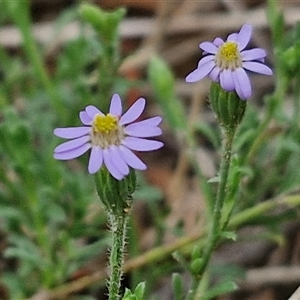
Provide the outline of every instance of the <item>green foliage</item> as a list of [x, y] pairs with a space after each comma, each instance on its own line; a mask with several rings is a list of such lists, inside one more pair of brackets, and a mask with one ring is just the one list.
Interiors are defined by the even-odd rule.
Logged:
[[226, 281], [215, 286], [208, 291], [202, 298], [204, 300], [209, 300], [213, 299], [218, 296], [228, 293], [232, 292], [238, 289], [238, 287], [234, 282], [230, 281]]
[[174, 76], [168, 65], [159, 57], [153, 57], [150, 61], [148, 72], [148, 77], [151, 84], [153, 88], [155, 96], [157, 100], [161, 106], [165, 119], [169, 124], [172, 128], [180, 130], [185, 130], [187, 126], [185, 113], [183, 106], [181, 102], [177, 97], [175, 91], [175, 81]]
[[[133, 173], [125, 181], [115, 182], [103, 168], [97, 176], [98, 186], [95, 190], [93, 179], [86, 174], [86, 156], [67, 163], [58, 162], [53, 159], [53, 150], [59, 141], [53, 134], [54, 127], [75, 126], [79, 124], [78, 113], [85, 105], [92, 104], [106, 111], [112, 94], [118, 92], [126, 94], [129, 87], [138, 84], [119, 77], [117, 72], [121, 62], [119, 28], [126, 11], [122, 8], [112, 12], [107, 12], [91, 4], [76, 5], [65, 11], [57, 18], [54, 34], [50, 41], [55, 41], [57, 34], [72, 21], [79, 21], [80, 34], [78, 38], [65, 42], [55, 56], [55, 65], [50, 75], [45, 63], [48, 45], [37, 45], [32, 34], [29, 1], [1, 1], [0, 25], [9, 22], [18, 27], [23, 40], [22, 51], [12, 54], [0, 45], [0, 160], [0, 225], [7, 244], [4, 253], [5, 263], [9, 263], [12, 267], [5, 266], [1, 281], [9, 291], [9, 299], [25, 299], [44, 289], [54, 289], [71, 280], [74, 274], [84, 265], [105, 253], [110, 242], [106, 229], [106, 214], [96, 195], [97, 190], [108, 211], [115, 209], [122, 213], [132, 204], [122, 200], [132, 201], [132, 195], [136, 188], [135, 197], [147, 202], [151, 222], [155, 229], [155, 246], [160, 246], [168, 229], [175, 232], [175, 228], [167, 228], [166, 217], [169, 208], [162, 205], [163, 192], [149, 185], [143, 177], [138, 176], [138, 185]], [[211, 93], [218, 101], [212, 104], [218, 118], [228, 130], [239, 125], [232, 146], [232, 156], [227, 176], [226, 192], [216, 235], [209, 236], [207, 232], [212, 226], [211, 211], [205, 211], [201, 238], [193, 245], [175, 253], [176, 262], [164, 253], [164, 247], [141, 258], [149, 261], [141, 270], [135, 270], [134, 284], [147, 279], [147, 290], [144, 282], [138, 284], [133, 292], [127, 288], [122, 300], [141, 300], [151, 295], [152, 290], [162, 278], [175, 272], [172, 276], [173, 299], [183, 300], [188, 289], [198, 292], [207, 300], [232, 291], [237, 288], [234, 282], [242, 273], [233, 266], [218, 266], [207, 264], [202, 282], [199, 275], [203, 270], [205, 249], [209, 238], [216, 239], [220, 242], [235, 242], [238, 231], [232, 224], [262, 225], [266, 230], [257, 238], [281, 244], [284, 240], [281, 229], [284, 222], [299, 218], [298, 201], [290, 199], [289, 208], [271, 210], [272, 204], [280, 195], [299, 194], [300, 180], [300, 103], [300, 22], [286, 31], [283, 12], [277, 8], [277, 1], [269, 0], [268, 17], [274, 45], [275, 90], [256, 105], [249, 103], [237, 101], [233, 93], [225, 93], [214, 83]], [[171, 69], [162, 58], [155, 56], [150, 61], [146, 80], [169, 128], [176, 138], [181, 133], [184, 151], [193, 158], [199, 144], [196, 134], [209, 145], [210, 150], [218, 153], [222, 144], [222, 138], [217, 122], [206, 123], [201, 117], [193, 124], [189, 124], [183, 101], [177, 96], [175, 77]], [[193, 175], [202, 189], [208, 181], [212, 191], [222, 182], [221, 172], [210, 179], [203, 176], [196, 159], [191, 159], [190, 164], [199, 168]], [[138, 228], [135, 222], [131, 222], [135, 237], [130, 240], [129, 253], [141, 254]], [[180, 273], [184, 270], [189, 273], [193, 282], [189, 288]], [[73, 299], [95, 299], [90, 295], [74, 295]], [[93, 30], [91, 35], [84, 35], [86, 24]], [[287, 102], [292, 112], [284, 110]], [[216, 247], [210, 247], [208, 257]], [[192, 293], [185, 297], [192, 300]], [[111, 198], [116, 201], [112, 207]], [[181, 236], [183, 230], [177, 230]]]

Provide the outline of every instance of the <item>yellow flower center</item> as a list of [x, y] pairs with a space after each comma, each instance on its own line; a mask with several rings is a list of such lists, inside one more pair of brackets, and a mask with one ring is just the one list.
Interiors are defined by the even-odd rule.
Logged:
[[234, 42], [225, 42], [219, 49], [215, 57], [215, 62], [218, 67], [222, 69], [221, 70], [225, 69], [229, 69], [233, 70], [242, 66], [242, 59], [240, 53], [238, 49], [238, 45]]
[[97, 114], [94, 118], [93, 123], [93, 128], [95, 132], [99, 133], [108, 134], [112, 131], [116, 130], [118, 126], [118, 119], [117, 117], [110, 114], [106, 115], [101, 115]]
[[92, 123], [91, 140], [93, 145], [99, 146], [103, 149], [108, 147], [111, 145], [120, 145], [121, 141], [124, 137], [123, 127], [118, 124], [119, 117], [110, 114], [104, 115], [96, 114]]

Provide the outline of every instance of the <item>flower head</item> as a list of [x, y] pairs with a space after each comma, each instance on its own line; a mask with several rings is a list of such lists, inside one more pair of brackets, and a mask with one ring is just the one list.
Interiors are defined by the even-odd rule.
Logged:
[[202, 42], [199, 46], [204, 52], [204, 57], [199, 62], [197, 69], [188, 74], [186, 78], [186, 82], [195, 82], [201, 79], [207, 75], [209, 75], [212, 80], [220, 83], [221, 87], [226, 91], [233, 91], [235, 90], [239, 97], [244, 100], [248, 99], [252, 93], [250, 81], [245, 70], [247, 70], [266, 75], [272, 75], [272, 70], [264, 64], [264, 59], [266, 55], [266, 51], [260, 48], [256, 48], [249, 50], [244, 50], [248, 44], [251, 38], [252, 28], [249, 24], [245, 24], [238, 33], [230, 34], [225, 43], [221, 38], [217, 38], [212, 42]]
[[162, 147], [163, 143], [159, 141], [144, 139], [161, 135], [161, 130], [158, 126], [163, 119], [160, 117], [154, 117], [134, 123], [140, 116], [144, 110], [146, 101], [142, 98], [138, 99], [122, 116], [122, 107], [121, 100], [118, 94], [114, 94], [112, 98], [109, 111], [106, 115], [94, 106], [89, 105], [79, 114], [81, 121], [85, 126], [64, 128], [56, 128], [53, 133], [60, 138], [72, 139], [56, 147], [54, 151], [54, 158], [60, 160], [69, 160], [80, 156], [91, 148], [91, 152], [88, 165], [88, 170], [90, 174], [96, 173], [101, 167], [104, 164], [113, 177], [120, 180], [125, 176], [129, 174], [129, 167], [139, 170], [146, 170], [146, 165], [132, 151], [149, 151], [158, 149]]

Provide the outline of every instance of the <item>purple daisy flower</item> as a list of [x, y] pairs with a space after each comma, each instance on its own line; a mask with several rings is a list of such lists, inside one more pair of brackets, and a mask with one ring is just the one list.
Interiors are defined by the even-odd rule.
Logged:
[[251, 96], [252, 91], [250, 81], [245, 69], [250, 71], [267, 75], [272, 75], [272, 70], [264, 64], [264, 59], [266, 55], [266, 51], [260, 48], [256, 48], [249, 50], [244, 50], [250, 41], [252, 30], [251, 25], [245, 24], [238, 33], [230, 34], [225, 43], [221, 38], [217, 38], [212, 42], [202, 42], [199, 46], [204, 52], [205, 56], [200, 60], [197, 69], [188, 74], [186, 78], [186, 82], [195, 82], [201, 79], [207, 75], [209, 75], [212, 80], [219, 83], [223, 89], [230, 92], [235, 90], [241, 99], [246, 100]]
[[129, 174], [129, 167], [139, 170], [146, 170], [146, 165], [132, 151], [149, 151], [158, 149], [162, 147], [163, 143], [159, 141], [144, 139], [150, 137], [159, 136], [162, 132], [158, 125], [162, 122], [162, 117], [154, 117], [134, 123], [133, 122], [139, 118], [144, 110], [146, 101], [142, 98], [138, 99], [122, 116], [122, 104], [119, 95], [115, 94], [112, 98], [110, 106], [109, 113], [105, 115], [98, 109], [91, 105], [87, 106], [84, 111], [79, 114], [81, 121], [85, 126], [64, 128], [56, 128], [53, 133], [60, 138], [72, 139], [56, 147], [54, 151], [54, 158], [60, 160], [69, 160], [80, 156], [90, 149], [91, 151], [88, 166], [88, 170], [90, 174], [96, 173], [101, 167], [104, 164], [112, 176], [118, 180]]

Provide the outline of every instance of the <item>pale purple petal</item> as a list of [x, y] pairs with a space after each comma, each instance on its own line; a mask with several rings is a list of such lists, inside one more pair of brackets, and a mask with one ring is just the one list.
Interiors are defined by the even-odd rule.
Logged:
[[122, 175], [128, 175], [129, 173], [129, 168], [127, 164], [123, 158], [118, 150], [118, 147], [114, 145], [112, 145], [108, 150], [110, 153], [111, 160], [114, 165]]
[[213, 44], [217, 46], [218, 47], [219, 47], [224, 44], [224, 43], [223, 39], [222, 39], [218, 37], [214, 39]]
[[80, 119], [83, 124], [86, 125], [91, 125], [92, 123], [92, 118], [89, 117], [86, 111], [81, 111], [79, 114]]
[[227, 41], [233, 42], [237, 42], [238, 36], [238, 34], [237, 33], [233, 33], [229, 35], [226, 41], [229, 42]]
[[80, 156], [85, 153], [85, 152], [91, 148], [91, 144], [90, 143], [86, 143], [79, 147], [71, 150], [57, 153], [54, 153], [54, 158], [58, 160], [68, 160], [76, 158]]
[[242, 60], [245, 61], [256, 60], [264, 58], [266, 55], [266, 51], [260, 48], [253, 48], [255, 49], [247, 50], [246, 50], [242, 52], [241, 53]]
[[252, 92], [251, 87], [250, 81], [248, 76], [243, 68], [239, 68], [232, 72], [233, 78], [235, 84], [235, 88], [237, 93], [242, 100], [246, 100], [249, 98], [250, 98]]
[[241, 51], [246, 47], [250, 40], [252, 32], [252, 26], [248, 24], [243, 25], [243, 26], [238, 34], [237, 43], [238, 41], [239, 46], [239, 50]]
[[211, 61], [207, 63], [200, 68], [193, 71], [189, 74], [187, 76], [185, 80], [187, 81], [185, 82], [195, 82], [202, 79], [204, 77], [209, 74], [212, 69], [213, 69], [215, 65], [214, 61]]
[[159, 141], [152, 140], [148, 140], [134, 137], [125, 137], [122, 142], [122, 144], [132, 150], [141, 151], [147, 151], [156, 150], [162, 147], [163, 145], [163, 143]]
[[131, 167], [138, 170], [146, 170], [147, 166], [130, 150], [122, 145], [120, 145], [119, 148], [118, 147], [120, 153], [127, 164]]
[[222, 88], [227, 91], [233, 91], [235, 86], [232, 76], [232, 71], [228, 69], [224, 69], [220, 74], [220, 83]]
[[253, 62], [249, 61], [250, 62], [243, 62], [243, 68], [244, 68], [251, 71], [262, 74], [267, 75], [272, 75], [273, 73], [271, 69], [267, 66], [261, 63], [257, 62]]
[[214, 61], [215, 55], [208, 55], [204, 57], [199, 61], [197, 69], [198, 68], [199, 68], [206, 64], [207, 63], [211, 61]]
[[109, 110], [110, 114], [117, 116], [121, 116], [122, 114], [122, 104], [120, 96], [118, 94], [114, 94], [111, 101], [110, 108]]
[[104, 149], [103, 152], [103, 157], [104, 163], [107, 168], [109, 172], [115, 179], [120, 180], [125, 176], [121, 173], [119, 171], [112, 162], [112, 160], [110, 152], [108, 149]]
[[95, 119], [94, 118], [96, 114], [103, 115], [104, 115], [101, 111], [94, 106], [90, 105], [86, 107], [85, 110], [88, 115], [91, 119]]
[[217, 53], [218, 49], [213, 43], [209, 42], [202, 42], [199, 46], [201, 49], [208, 53], [215, 54]]
[[91, 152], [89, 160], [88, 168], [88, 172], [91, 174], [95, 174], [101, 167], [103, 162], [103, 156], [102, 149], [98, 146], [93, 146]]
[[138, 119], [144, 110], [146, 102], [144, 98], [139, 98], [124, 114], [120, 119], [119, 124], [121, 125], [125, 125], [130, 123]]
[[138, 123], [133, 123], [124, 128], [124, 131], [127, 135], [137, 137], [151, 137], [158, 136], [162, 134], [162, 130], [159, 127], [155, 126], [149, 126], [141, 125]]
[[235, 73], [234, 71], [232, 75], [235, 85], [235, 90], [238, 95], [242, 100], [246, 100], [247, 99], [243, 99], [243, 97], [241, 87], [237, 81], [236, 83], [236, 78]]
[[90, 136], [88, 134], [87, 136], [83, 136], [73, 140], [71, 140], [67, 142], [61, 144], [54, 149], [54, 152], [58, 153], [59, 152], [63, 152], [71, 150], [79, 147], [86, 143], [90, 140]]
[[221, 69], [218, 67], [217, 67], [213, 68], [213, 70], [209, 73], [209, 77], [215, 82], [219, 82], [219, 76]]
[[89, 133], [91, 129], [89, 128], [91, 127], [68, 127], [66, 128], [56, 128], [54, 131], [54, 135], [55, 135], [62, 138], [71, 139], [80, 137], [85, 135]]
[[136, 122], [135, 124], [138, 124], [142, 126], [157, 126], [161, 123], [162, 119], [161, 117], [157, 116], [156, 117], [152, 117], [141, 121]]

